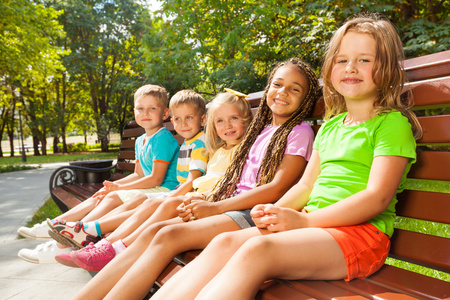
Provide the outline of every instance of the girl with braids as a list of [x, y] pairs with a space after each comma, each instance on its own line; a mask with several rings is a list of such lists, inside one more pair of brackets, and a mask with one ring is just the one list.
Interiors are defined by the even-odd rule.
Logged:
[[399, 98], [406, 78], [401, 64], [403, 53], [401, 42], [394, 28], [388, 21], [377, 16], [357, 18], [349, 21], [334, 34], [328, 48], [323, 69], [326, 116], [335, 115], [323, 125], [317, 134], [311, 159], [300, 181], [274, 205], [256, 205], [250, 213], [257, 226], [241, 231], [222, 234], [215, 238], [197, 258], [174, 276], [151, 299], [253, 299], [264, 281], [271, 278], [325, 280], [364, 278], [375, 272], [383, 265], [389, 250], [395, 214], [396, 193], [400, 192], [408, 171], [416, 156], [414, 135], [420, 138], [421, 130], [414, 115], [409, 110], [409, 100]]
[[135, 242], [106, 266], [85, 287], [75, 298], [80, 299], [142, 299], [153, 285], [157, 277], [177, 254], [185, 251], [204, 248], [218, 234], [229, 231], [234, 231], [254, 226], [249, 214], [252, 207], [260, 203], [272, 203], [281, 197], [301, 176], [311, 153], [314, 133], [309, 125], [302, 121], [309, 113], [316, 99], [318, 84], [317, 78], [309, 66], [297, 59], [291, 59], [277, 65], [270, 74], [266, 88], [258, 110], [226, 173], [213, 189], [205, 201], [201, 197], [188, 200], [178, 208], [180, 218], [159, 222], [152, 225], [142, 232]]

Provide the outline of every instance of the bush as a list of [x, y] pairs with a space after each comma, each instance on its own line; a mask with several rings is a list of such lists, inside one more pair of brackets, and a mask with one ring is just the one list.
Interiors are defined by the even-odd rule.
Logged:
[[[69, 143], [71, 144], [67, 144], [67, 148], [68, 152], [76, 152], [89, 151], [88, 145], [85, 143], [75, 143], [77, 144]], [[63, 149], [63, 145], [62, 143], [58, 143], [58, 147], [61, 151]]]

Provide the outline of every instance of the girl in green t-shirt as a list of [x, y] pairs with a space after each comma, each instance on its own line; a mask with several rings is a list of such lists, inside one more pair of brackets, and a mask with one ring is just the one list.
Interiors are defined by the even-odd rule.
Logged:
[[396, 194], [401, 190], [408, 171], [415, 158], [415, 139], [421, 136], [421, 128], [414, 114], [408, 109], [410, 98], [400, 97], [406, 78], [400, 61], [404, 59], [401, 41], [390, 21], [378, 16], [368, 16], [350, 20], [335, 33], [328, 47], [323, 67], [324, 95], [327, 122], [322, 126], [317, 135], [312, 156], [302, 178], [274, 205], [256, 205], [251, 213], [256, 226], [245, 230], [221, 234], [212, 241], [199, 257], [182, 269], [155, 294], [151, 299], [252, 299], [264, 281], [271, 278], [331, 280], [361, 278], [369, 276], [383, 265], [389, 250], [395, 212]]

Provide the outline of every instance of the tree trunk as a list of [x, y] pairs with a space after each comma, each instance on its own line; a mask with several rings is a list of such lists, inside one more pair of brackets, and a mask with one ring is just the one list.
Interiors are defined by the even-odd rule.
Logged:
[[53, 138], [53, 153], [59, 153], [60, 151], [58, 146], [59, 138], [56, 134]]
[[33, 142], [34, 156], [39, 156], [41, 155], [39, 149], [39, 143], [40, 141], [38, 137], [34, 135], [33, 136]]

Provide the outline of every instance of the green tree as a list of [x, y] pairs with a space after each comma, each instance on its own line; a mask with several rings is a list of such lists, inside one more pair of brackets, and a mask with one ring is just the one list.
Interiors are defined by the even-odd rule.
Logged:
[[[41, 80], [45, 74], [51, 73], [60, 66], [59, 59], [63, 52], [54, 43], [55, 39], [64, 36], [64, 32], [57, 21], [58, 13], [53, 9], [45, 7], [41, 4], [25, 0], [1, 0], [0, 5], [0, 88], [0, 108], [1, 112], [0, 129], [1, 136], [6, 128], [10, 139], [10, 143], [13, 151], [13, 143], [16, 109], [14, 91], [28, 81]], [[25, 109], [21, 109], [25, 120], [27, 116]], [[0, 156], [3, 154], [0, 148]], [[11, 155], [15, 155], [12, 150]]]
[[64, 64], [75, 81], [82, 82], [89, 92], [91, 107], [98, 137], [103, 152], [108, 150], [108, 144], [107, 135], [110, 129], [114, 124], [112, 116], [118, 112], [111, 109], [117, 97], [113, 94], [117, 91], [118, 79], [121, 75], [126, 74], [134, 76], [140, 72], [132, 70], [133, 61], [138, 61], [140, 54], [137, 50], [140, 45], [140, 35], [143, 30], [141, 21], [144, 15], [142, 7], [131, 0], [117, 0], [113, 1], [101, 0], [86, 1], [77, 0], [66, 3], [58, 2], [55, 6], [60, 5], [64, 10], [61, 20], [67, 33], [68, 40], [67, 47], [71, 50], [71, 54], [64, 58]]

